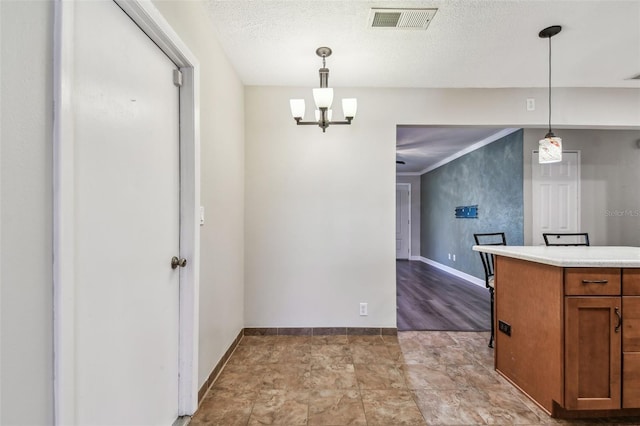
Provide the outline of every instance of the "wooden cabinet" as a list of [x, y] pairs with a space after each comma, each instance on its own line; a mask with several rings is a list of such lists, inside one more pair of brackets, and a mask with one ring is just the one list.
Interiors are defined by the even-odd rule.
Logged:
[[621, 312], [621, 297], [565, 297], [565, 408], [569, 410], [619, 409], [621, 405], [621, 330], [619, 325]]
[[623, 269], [622, 307], [623, 311], [622, 356], [623, 371], [622, 372], [622, 393], [623, 397], [622, 404], [622, 408], [640, 408], [640, 269]]
[[496, 267], [496, 323], [501, 322], [509, 326], [508, 333], [497, 327], [495, 354], [496, 370], [518, 387], [552, 415], [561, 417], [582, 416], [640, 415], [640, 268], [563, 268], [498, 255]]
[[594, 268], [566, 268], [565, 273], [565, 395], [564, 408], [568, 410], [629, 409], [640, 408], [640, 269]]

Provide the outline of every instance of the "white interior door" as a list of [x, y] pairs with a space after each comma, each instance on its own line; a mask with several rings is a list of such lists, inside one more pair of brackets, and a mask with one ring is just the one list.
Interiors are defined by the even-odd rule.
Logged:
[[75, 126], [75, 257], [75, 306], [76, 424], [109, 425], [168, 425], [178, 417], [179, 269], [171, 269], [171, 258], [179, 253], [179, 89], [173, 82], [173, 71], [177, 68], [113, 1], [75, 2], [75, 80], [74, 84]]
[[542, 233], [549, 232], [557, 232], [568, 233], [579, 232], [580, 203], [579, 198], [579, 152], [563, 152], [562, 163], [538, 164], [538, 153], [534, 152], [532, 159], [532, 245], [544, 245]]
[[396, 259], [408, 259], [410, 256], [410, 246], [411, 242], [410, 233], [410, 184], [396, 184]]

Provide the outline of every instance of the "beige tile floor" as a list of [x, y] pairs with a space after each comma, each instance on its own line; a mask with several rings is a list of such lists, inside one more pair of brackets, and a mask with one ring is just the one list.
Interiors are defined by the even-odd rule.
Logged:
[[514, 425], [567, 424], [640, 424], [640, 418], [602, 419], [574, 422], [551, 419], [493, 370], [493, 349], [487, 348], [488, 334], [468, 332], [402, 332], [397, 336], [247, 336], [243, 338], [191, 421], [190, 425], [377, 425], [386, 426], [409, 425], [480, 425], [491, 424]]

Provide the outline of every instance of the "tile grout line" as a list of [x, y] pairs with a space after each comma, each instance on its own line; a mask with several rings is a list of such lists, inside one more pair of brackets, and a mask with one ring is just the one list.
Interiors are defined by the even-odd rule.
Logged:
[[[397, 383], [403, 382], [406, 391], [411, 393], [410, 399], [400, 398], [400, 395], [394, 396], [401, 400], [414, 402], [414, 406], [418, 409], [419, 414], [411, 417], [415, 423], [428, 425], [427, 419], [435, 420], [439, 418], [437, 414], [434, 418], [434, 413], [430, 411], [430, 406], [428, 401], [433, 400], [429, 393], [422, 395], [422, 389], [432, 389], [431, 386], [419, 386], [415, 389], [411, 389], [412, 386], [409, 385], [409, 376], [405, 374], [403, 366], [407, 366], [406, 361], [402, 355], [404, 353], [401, 341], [393, 342], [391, 340], [383, 341], [384, 351], [371, 351], [380, 355], [380, 357], [372, 358], [364, 352], [361, 355], [361, 361], [366, 363], [361, 365], [381, 363], [382, 362], [386, 367], [387, 357], [393, 362], [392, 365], [400, 365], [400, 368], [389, 366], [389, 373], [395, 368], [400, 372], [402, 377]], [[390, 382], [386, 380], [380, 382], [373, 377], [369, 382], [367, 371], [363, 372], [362, 380], [358, 380], [358, 376], [354, 367], [355, 379], [356, 380], [354, 389], [358, 391], [360, 400], [355, 402], [354, 409], [362, 410], [362, 420], [364, 420], [366, 425], [370, 425], [379, 420], [378, 405], [378, 399], [384, 406], [384, 402], [389, 397], [383, 392], [377, 391], [386, 391], [397, 390], [391, 387], [388, 387]], [[491, 373], [492, 369], [485, 361], [487, 360], [486, 356], [470, 357], [464, 357], [457, 361], [459, 356], [447, 357], [443, 357], [434, 351], [434, 360], [441, 360], [443, 366], [456, 366], [460, 365], [466, 367], [483, 367], [476, 371], [480, 376], [472, 380], [468, 380], [456, 381], [457, 385], [452, 388], [452, 390], [460, 389], [466, 391], [475, 389], [484, 386], [486, 373]], [[538, 415], [534, 409], [526, 404], [525, 400], [517, 393], [513, 392], [507, 392], [506, 396], [510, 402], [512, 398], [514, 406], [519, 407], [517, 412], [514, 411], [514, 415], [518, 416], [522, 415], [524, 419], [536, 419], [530, 424], [542, 424], [545, 418]], [[487, 356], [492, 353], [479, 344], [479, 338], [468, 339], [464, 336], [455, 336], [460, 338], [453, 338], [449, 332], [442, 333], [453, 340], [452, 344], [460, 347], [461, 352], [470, 352], [470, 349], [477, 346], [478, 349], [483, 349]], [[254, 397], [250, 404], [246, 404], [243, 416], [248, 416], [245, 425], [251, 424], [257, 420], [252, 418], [255, 408], [261, 407], [259, 403], [260, 393], [263, 392], [262, 386], [267, 379], [263, 378], [259, 382], [260, 384], [256, 392], [257, 397]], [[308, 387], [308, 394], [305, 399], [306, 407], [300, 405], [301, 410], [297, 412], [302, 416], [306, 408], [306, 423], [300, 422], [300, 424], [313, 424], [311, 417], [311, 401], [315, 401], [313, 394], [315, 390], [325, 389], [325, 387]], [[310, 341], [305, 341], [306, 352], [309, 352], [309, 360], [307, 366], [310, 372], [315, 358], [312, 356], [315, 350], [322, 347], [324, 345], [315, 345]], [[367, 412], [364, 402], [364, 393], [373, 392], [376, 394], [369, 397], [374, 403], [372, 412]], [[418, 344], [422, 348], [431, 346], [428, 340], [419, 339]], [[326, 416], [325, 403], [321, 403], [319, 407], [324, 407], [316, 414]], [[433, 348], [443, 349], [449, 346], [441, 346], [442, 343], [434, 341]], [[487, 419], [482, 416], [476, 419], [481, 422], [472, 424], [486, 424]], [[497, 412], [492, 415], [499, 416], [494, 419], [506, 419], [503, 415], [509, 413], [499, 413]], [[282, 344], [285, 348], [289, 347], [289, 343], [296, 346], [297, 339], [285, 344], [283, 340]], [[341, 346], [352, 347], [354, 344], [347, 339]], [[290, 362], [285, 360], [290, 358], [288, 355], [277, 363], [284, 363], [285, 367]], [[350, 388], [336, 388], [343, 394], [348, 393]], [[229, 360], [239, 354], [234, 350]], [[424, 401], [428, 403], [423, 407], [420, 406], [419, 401]], [[321, 340], [327, 344], [338, 344], [337, 342], [333, 342]], [[367, 339], [359, 339], [358, 341], [363, 344], [367, 342]], [[420, 366], [427, 367], [432, 364], [420, 363]], [[287, 384], [283, 390], [291, 389], [295, 390], [299, 387], [289, 389]], [[326, 358], [325, 363], [331, 363], [330, 358]], [[374, 346], [363, 345], [370, 349], [374, 349]], [[352, 358], [351, 362], [356, 368], [357, 365]], [[493, 386], [494, 379], [489, 382], [485, 382]], [[397, 347], [399, 349], [399, 353], [393, 350]], [[460, 372], [468, 371], [468, 369], [464, 369]], [[312, 338], [309, 335], [304, 338]], [[394, 353], [399, 357], [393, 357]], [[371, 389], [363, 389], [368, 386]], [[458, 416], [458, 420], [464, 418]], [[208, 394], [212, 391], [209, 388]], [[258, 415], [262, 408], [259, 408]], [[270, 349], [266, 349], [268, 354]], [[216, 381], [220, 378], [216, 376]], [[335, 389], [333, 388], [329, 389], [327, 386], [327, 390]], [[336, 402], [331, 404], [336, 406]], [[299, 376], [296, 372], [295, 377]], [[494, 374], [489, 375], [493, 378]], [[271, 410], [276, 409], [272, 406]], [[395, 364], [399, 361], [403, 361], [397, 364]], [[226, 368], [228, 363], [223, 367]], [[295, 359], [298, 359], [297, 354]], [[455, 417], [457, 415], [451, 414]], [[269, 340], [265, 340], [267, 343]], [[282, 370], [284, 372], [286, 368]], [[424, 399], [426, 396], [427, 400]], [[373, 342], [373, 340], [368, 341]]]

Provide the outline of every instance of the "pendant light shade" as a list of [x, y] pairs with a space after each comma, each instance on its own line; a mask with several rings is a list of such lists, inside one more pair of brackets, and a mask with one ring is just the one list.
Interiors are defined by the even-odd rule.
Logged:
[[544, 164], [553, 163], [562, 161], [562, 139], [556, 136], [552, 133], [548, 133], [545, 137], [539, 141], [539, 163]]
[[314, 100], [317, 108], [330, 108], [332, 104], [333, 100], [333, 88], [313, 88], [313, 94]]
[[290, 99], [290, 102], [291, 112], [294, 118], [296, 118], [300, 119], [304, 118], [305, 112], [305, 103], [304, 99]]
[[562, 161], [562, 138], [555, 136], [551, 129], [551, 38], [560, 32], [563, 27], [556, 25], [543, 29], [539, 34], [540, 38], [549, 38], [549, 61], [548, 65], [549, 71], [548, 94], [549, 108], [549, 118], [548, 122], [549, 126], [548, 131], [544, 138], [539, 141], [539, 163], [544, 164], [560, 162]]
[[343, 112], [345, 117], [352, 118], [352, 120], [355, 116], [357, 111], [357, 99], [353, 98], [346, 98], [342, 100]]

